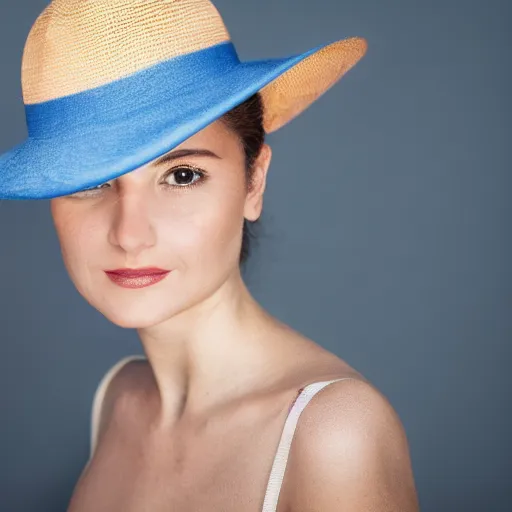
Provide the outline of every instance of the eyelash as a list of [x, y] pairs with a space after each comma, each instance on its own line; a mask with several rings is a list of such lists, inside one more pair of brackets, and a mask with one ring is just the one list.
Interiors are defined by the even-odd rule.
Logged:
[[[174, 185], [163, 183], [167, 188], [175, 190], [180, 189], [190, 189], [203, 183], [207, 179], [207, 175], [205, 171], [189, 165], [180, 165], [175, 167], [174, 167], [164, 173], [161, 181], [165, 180], [170, 176], [179, 171], [185, 169], [189, 171], [193, 171], [196, 176], [200, 177], [188, 185]], [[103, 185], [109, 184], [109, 181], [92, 188], [82, 190], [70, 195], [69, 197], [75, 197], [80, 198], [98, 195], [103, 188]]]

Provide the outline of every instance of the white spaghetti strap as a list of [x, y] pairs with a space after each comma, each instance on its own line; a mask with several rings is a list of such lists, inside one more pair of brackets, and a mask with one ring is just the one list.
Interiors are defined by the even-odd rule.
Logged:
[[312, 383], [304, 387], [302, 391], [296, 399], [287, 417], [276, 453], [270, 475], [264, 500], [262, 512], [276, 512], [280, 490], [284, 477], [286, 466], [293, 437], [298, 421], [300, 415], [306, 406], [316, 393], [329, 384], [338, 381], [352, 379], [352, 376], [326, 381]]
[[145, 355], [131, 355], [123, 358], [112, 366], [103, 377], [97, 387], [93, 400], [91, 418], [90, 441], [90, 449], [89, 460], [91, 459], [96, 447], [99, 424], [102, 404], [109, 384], [115, 375], [124, 365], [133, 360], [146, 359]]

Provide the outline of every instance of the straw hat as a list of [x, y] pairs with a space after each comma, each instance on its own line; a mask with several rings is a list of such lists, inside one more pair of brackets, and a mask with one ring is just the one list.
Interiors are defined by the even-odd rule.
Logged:
[[206, 0], [53, 0], [37, 18], [28, 35], [22, 59], [22, 90], [28, 133], [25, 140], [0, 156], [0, 199], [38, 199], [56, 197], [99, 185], [147, 163], [170, 150], [260, 90], [264, 103], [264, 126], [267, 133], [277, 130], [304, 110], [354, 66], [366, 51], [366, 40], [356, 37], [321, 45], [303, 53], [285, 58], [250, 61], [240, 61], [221, 17], [211, 2]]

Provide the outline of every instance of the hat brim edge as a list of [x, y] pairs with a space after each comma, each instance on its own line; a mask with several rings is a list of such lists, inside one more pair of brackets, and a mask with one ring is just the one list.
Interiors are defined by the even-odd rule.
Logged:
[[[220, 98], [208, 97], [202, 106], [195, 105], [203, 114], [173, 126], [171, 117], [166, 124], [164, 109], [153, 111], [150, 117], [159, 120], [146, 136], [147, 141], [133, 148], [129, 143], [137, 140], [136, 130], [131, 132], [131, 142], [128, 137], [109, 140], [110, 152], [102, 153], [102, 145], [105, 141], [102, 131], [119, 136], [118, 130], [124, 130], [122, 126], [98, 126], [98, 131], [90, 133], [90, 142], [95, 141], [97, 145], [96, 153], [81, 138], [74, 141], [66, 137], [38, 139], [29, 137], [0, 156], [0, 199], [50, 199], [71, 194], [80, 190], [96, 186], [135, 170], [168, 152], [211, 123], [255, 93], [264, 89], [306, 59], [331, 46], [349, 40], [345, 39], [323, 44], [297, 55], [280, 59], [271, 59], [241, 62], [231, 77], [225, 74], [223, 86], [235, 86], [231, 94], [226, 94]], [[360, 55], [349, 63], [351, 68], [366, 51], [366, 41], [362, 38], [350, 38], [353, 42], [358, 44]], [[137, 126], [137, 119], [132, 119], [124, 127], [129, 130]], [[142, 116], [140, 127], [141, 132], [148, 127]], [[295, 112], [290, 118], [277, 124], [283, 125], [301, 112]], [[59, 167], [66, 170], [66, 175], [58, 172]], [[304, 110], [309, 105], [305, 105], [300, 110]], [[26, 169], [25, 174], [19, 169]]]

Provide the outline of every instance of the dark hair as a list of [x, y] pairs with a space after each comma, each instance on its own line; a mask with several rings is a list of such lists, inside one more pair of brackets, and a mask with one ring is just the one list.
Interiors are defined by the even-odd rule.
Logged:
[[[260, 94], [256, 93], [239, 105], [226, 113], [220, 119], [226, 126], [232, 130], [240, 137], [245, 154], [245, 167], [246, 179], [248, 190], [252, 186], [253, 170], [253, 165], [260, 152], [265, 140], [265, 131], [263, 125], [263, 117], [264, 111], [263, 102]], [[250, 221], [244, 219], [241, 250], [239, 259], [240, 265], [244, 264], [250, 253], [251, 238], [255, 236], [251, 228], [259, 221]]]

